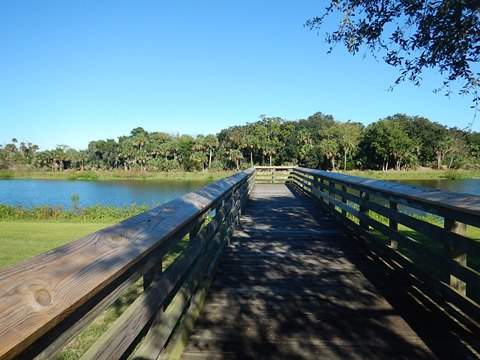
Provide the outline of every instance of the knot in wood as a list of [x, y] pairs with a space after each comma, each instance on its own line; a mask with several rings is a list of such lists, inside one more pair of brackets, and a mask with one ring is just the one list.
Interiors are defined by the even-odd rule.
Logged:
[[52, 302], [52, 297], [47, 289], [37, 289], [33, 294], [33, 298], [38, 305], [43, 306], [47, 306], [51, 304]]
[[112, 234], [109, 240], [114, 243], [119, 244], [125, 244], [129, 242], [129, 239], [123, 234]]
[[109, 247], [116, 247], [124, 245], [130, 243], [130, 235], [129, 231], [125, 231], [122, 233], [118, 232], [107, 234], [103, 240], [103, 244]]

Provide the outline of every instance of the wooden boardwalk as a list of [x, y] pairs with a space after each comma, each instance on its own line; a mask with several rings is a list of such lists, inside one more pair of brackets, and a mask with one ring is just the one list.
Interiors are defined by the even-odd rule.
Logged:
[[[397, 286], [395, 279], [385, 280], [381, 267], [375, 265], [375, 261], [330, 217], [321, 211], [313, 201], [300, 195], [286, 185], [256, 185], [240, 223], [222, 260], [201, 314], [182, 356], [183, 359], [246, 359], [251, 358], [286, 359], [435, 359], [442, 349], [433, 352], [404, 319], [382, 294], [379, 288], [395, 293]], [[444, 345], [446, 358], [450, 357], [453, 350]], [[446, 340], [440, 335], [438, 341]]]

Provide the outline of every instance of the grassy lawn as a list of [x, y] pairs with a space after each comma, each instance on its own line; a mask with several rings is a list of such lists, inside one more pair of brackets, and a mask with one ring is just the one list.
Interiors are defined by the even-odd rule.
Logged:
[[[114, 223], [85, 223], [42, 221], [0, 221], [0, 269], [42, 253], [113, 224]], [[109, 307], [102, 313], [76, 337], [59, 352], [53, 359], [57, 360], [69, 360], [78, 359], [108, 328], [111, 323], [116, 320], [143, 291], [143, 279], [141, 278], [133, 285]], [[163, 263], [164, 267], [168, 266], [174, 259], [188, 244], [188, 237], [174, 247], [165, 257]]]
[[137, 180], [183, 180], [190, 181], [194, 180], [215, 181], [231, 175], [236, 171], [211, 171], [189, 172], [180, 171], [174, 172], [148, 172], [135, 170], [129, 171], [120, 170], [106, 171], [85, 171], [69, 170], [57, 172], [53, 171], [44, 171], [33, 169], [24, 169], [20, 170], [4, 170], [0, 171], [0, 179], [25, 179], [48, 180]]
[[40, 254], [69, 242], [106, 227], [114, 223], [89, 223], [55, 222], [41, 222], [33, 221], [29, 222], [23, 221], [0, 221], [0, 268], [8, 266]]
[[[0, 179], [17, 179], [60, 180], [184, 180], [193, 181], [191, 180], [215, 181], [236, 173], [236, 171], [211, 171], [189, 172], [182, 171], [168, 172], [148, 172], [135, 170], [129, 171], [122, 170], [104, 171], [86, 171], [68, 170], [59, 172], [33, 169], [22, 169], [20, 170], [4, 170], [0, 171]], [[370, 170], [362, 171], [358, 170], [346, 171], [340, 172], [350, 175], [383, 180], [397, 180], [401, 179], [408, 180], [449, 179], [480, 179], [480, 170], [438, 170], [423, 168], [415, 170], [403, 170], [397, 171], [393, 170], [383, 171]]]

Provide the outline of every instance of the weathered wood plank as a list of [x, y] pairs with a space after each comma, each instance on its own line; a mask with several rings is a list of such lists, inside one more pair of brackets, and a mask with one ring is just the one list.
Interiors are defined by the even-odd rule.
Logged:
[[455, 193], [406, 185], [398, 183], [390, 182], [351, 176], [343, 174], [303, 168], [298, 168], [301, 172], [337, 180], [339, 183], [349, 185], [368, 191], [386, 198], [386, 195], [393, 195], [392, 201], [397, 201], [409, 205], [408, 201], [412, 202], [412, 207], [418, 205], [430, 212], [455, 220], [463, 221], [470, 224], [480, 227], [480, 197], [473, 195]]
[[[385, 242], [370, 230], [369, 226], [390, 238], [390, 247], [408, 258], [412, 265], [422, 268], [421, 272], [427, 271], [429, 280], [425, 284], [433, 289], [439, 289], [445, 294], [444, 284], [449, 284], [461, 297], [453, 296], [456, 305], [463, 311], [475, 319], [480, 318], [478, 296], [480, 292], [480, 275], [477, 264], [479, 258], [480, 242], [466, 236], [467, 224], [477, 226], [480, 222], [480, 213], [474, 209], [470, 211], [462, 207], [453, 208], [451, 199], [455, 198], [464, 201], [465, 197], [480, 204], [480, 197], [472, 195], [458, 194], [443, 192], [442, 196], [440, 191], [408, 186], [381, 181], [369, 182], [369, 186], [364, 186], [362, 178], [352, 177], [321, 171], [297, 168], [293, 171], [304, 177], [313, 176], [313, 185], [307, 184], [302, 180], [297, 185], [302, 188], [307, 187], [306, 191], [324, 207], [342, 221], [367, 237], [376, 237], [379, 243]], [[399, 204], [440, 216], [439, 220], [443, 218], [445, 226], [441, 227], [430, 223], [427, 219], [417, 218], [401, 212], [398, 207]], [[433, 245], [426, 243], [423, 236], [429, 237], [432, 242], [437, 241], [439, 245], [443, 242], [444, 254]], [[411, 234], [405, 235], [397, 229], [399, 223], [415, 231]], [[381, 222], [374, 213], [384, 216], [388, 222], [388, 227]], [[361, 226], [358, 226], [347, 217], [356, 217]], [[441, 199], [450, 199], [450, 203], [444, 204]], [[432, 197], [428, 194], [438, 197], [438, 201]], [[448, 298], [452, 298], [451, 294], [447, 293]], [[394, 192], [389, 189], [393, 186]], [[424, 200], [425, 195], [429, 201]], [[358, 196], [352, 193], [358, 192]]]
[[[194, 332], [183, 354], [183, 358], [297, 358], [318, 358], [328, 354], [329, 358], [352, 358], [402, 358], [431, 359], [436, 358], [419, 337], [379, 293], [358, 269], [354, 263], [360, 260], [361, 252], [339, 227], [323, 214], [316, 216], [318, 209], [309, 201], [295, 196], [285, 187], [257, 185], [242, 219], [222, 260]], [[325, 232], [324, 225], [334, 229]], [[368, 260], [363, 257], [362, 264], [368, 264]]]
[[[176, 236], [191, 220], [205, 212], [235, 184], [248, 176], [254, 170], [250, 170], [212, 184], [152, 210], [90, 235], [27, 261], [20, 266], [11, 267], [0, 271], [0, 325], [0, 358], [11, 358], [23, 352], [38, 339], [44, 336], [99, 293], [106, 287], [148, 256], [152, 252], [165, 244], [171, 236]], [[49, 338], [45, 346], [53, 340]]]

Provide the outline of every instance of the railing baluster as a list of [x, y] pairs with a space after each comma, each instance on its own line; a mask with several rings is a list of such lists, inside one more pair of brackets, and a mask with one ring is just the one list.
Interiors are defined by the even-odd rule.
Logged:
[[162, 271], [162, 266], [163, 262], [161, 260], [160, 262], [156, 264], [156, 266], [151, 269], [144, 274], [143, 279], [143, 287], [145, 291], [159, 275]]
[[[142, 334], [149, 332], [156, 319], [169, 325], [164, 330], [165, 340], [171, 337], [173, 329], [180, 327], [185, 306], [190, 300], [171, 302], [184, 296], [183, 289], [188, 289], [188, 296], [194, 296], [196, 284], [212, 274], [206, 274], [206, 269], [212, 269], [211, 258], [204, 256], [204, 248], [216, 251], [207, 255], [218, 260], [239, 218], [254, 176], [254, 169], [249, 169], [194, 191], [163, 205], [39, 256], [7, 270], [0, 270], [0, 288], [10, 290], [0, 303], [0, 358], [50, 358], [81, 331], [142, 278], [144, 291], [138, 296], [109, 328], [84, 354], [85, 358], [105, 359], [125, 357]], [[191, 240], [170, 265], [162, 270], [165, 255], [186, 236]], [[207, 216], [216, 213], [212, 220], [204, 226]], [[190, 286], [185, 282], [193, 276], [196, 281]], [[33, 299], [33, 306], [24, 299]], [[36, 297], [30, 296], [34, 290]]]
[[[395, 221], [392, 217], [392, 212], [398, 212], [398, 203], [391, 201], [389, 203], [389, 207], [391, 211], [391, 215], [388, 219], [389, 224], [389, 228], [395, 231], [398, 231], [398, 222]], [[395, 250], [398, 249], [398, 243], [395, 239], [390, 239], [390, 247]]]
[[[360, 191], [360, 196], [359, 212], [367, 217], [369, 216], [369, 208], [368, 204], [369, 200], [369, 194], [363, 191]], [[369, 229], [368, 221], [367, 223], [364, 219], [360, 219], [359, 222], [360, 222], [360, 226], [367, 230]]]
[[[467, 255], [465, 251], [460, 251], [453, 241], [444, 242], [445, 249], [447, 253], [448, 258], [463, 266], [467, 266]], [[463, 223], [445, 218], [444, 221], [444, 227], [445, 231], [462, 235], [466, 234], [467, 225]], [[466, 295], [466, 283], [462, 281], [450, 273], [449, 274], [449, 279], [450, 286], [463, 295]]]
[[[342, 203], [347, 204], [347, 196], [346, 198], [347, 192], [347, 187], [344, 185], [341, 186], [342, 191], [342, 195], [341, 197]], [[343, 217], [347, 217], [347, 213], [345, 209], [342, 209], [342, 215]]]
[[[294, 181], [298, 187], [308, 190], [308, 182], [313, 176], [314, 197], [322, 206], [338, 218], [355, 234], [361, 234], [359, 238], [381, 254], [390, 256], [393, 264], [421, 282], [421, 287], [442, 295], [446, 301], [480, 323], [480, 242], [476, 233], [480, 228], [480, 197], [475, 195], [450, 193], [437, 190], [409, 186], [391, 182], [368, 179], [338, 173], [295, 167]], [[410, 210], [399, 212], [400, 204]], [[472, 226], [475, 230], [467, 232], [467, 226]], [[358, 221], [351, 221], [348, 217], [356, 217]], [[440, 251], [443, 239], [444, 252]], [[337, 212], [338, 206], [343, 209]]]
[[[335, 198], [335, 196], [336, 196], [334, 191], [335, 187], [335, 182], [331, 180], [329, 180], [328, 183], [330, 187], [329, 194], [331, 197]], [[331, 211], [335, 211], [335, 203], [331, 202], [329, 204], [329, 209], [330, 207]]]

